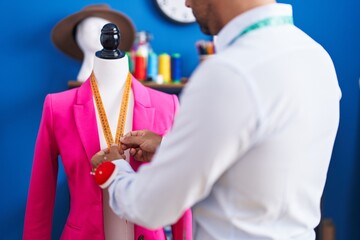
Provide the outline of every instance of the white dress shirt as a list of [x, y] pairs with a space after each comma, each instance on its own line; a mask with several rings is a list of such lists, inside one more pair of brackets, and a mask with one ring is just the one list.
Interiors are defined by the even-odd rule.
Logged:
[[283, 4], [270, 4], [249, 11], [236, 17], [223, 28], [217, 37], [217, 54], [203, 63], [194, 72], [181, 97], [181, 107], [176, 117], [172, 131], [166, 136], [151, 163], [141, 167], [136, 174], [124, 160], [115, 161], [121, 170], [109, 189], [111, 206], [116, 214], [144, 226], [155, 228], [175, 222], [187, 208], [192, 207], [195, 224], [195, 238], [204, 240], [219, 239], [229, 240], [234, 239], [258, 240], [263, 239], [306, 240], [315, 239], [314, 229], [320, 221], [320, 202], [339, 121], [339, 103], [341, 94], [332, 60], [323, 48], [303, 32], [293, 25], [268, 26], [252, 31], [237, 39], [232, 45], [228, 44], [244, 29], [262, 19], [275, 16], [292, 16], [292, 6]]

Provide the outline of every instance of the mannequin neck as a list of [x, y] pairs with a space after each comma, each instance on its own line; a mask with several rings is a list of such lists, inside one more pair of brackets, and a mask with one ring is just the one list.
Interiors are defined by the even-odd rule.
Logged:
[[92, 54], [84, 53], [84, 56], [82, 64], [77, 77], [77, 81], [83, 82], [88, 79], [93, 69], [94, 55], [95, 54]]
[[117, 59], [102, 59], [94, 56], [93, 68], [94, 74], [96, 78], [99, 90], [102, 92], [105, 91], [111, 93], [116, 92], [121, 90], [125, 84], [129, 70], [128, 59], [126, 55], [124, 57]]

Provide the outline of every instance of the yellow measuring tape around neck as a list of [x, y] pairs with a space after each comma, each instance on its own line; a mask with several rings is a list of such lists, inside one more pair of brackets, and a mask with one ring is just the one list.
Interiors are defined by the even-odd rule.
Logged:
[[104, 134], [108, 147], [109, 149], [112, 143], [116, 143], [114, 144], [120, 145], [120, 139], [124, 134], [126, 119], [127, 111], [129, 100], [131, 86], [131, 82], [132, 78], [130, 73], [128, 73], [126, 81], [119, 114], [115, 140], [113, 138], [107, 117], [101, 97], [99, 91], [94, 73], [92, 71], [90, 81], [92, 92], [94, 96], [96, 105], [101, 123]]

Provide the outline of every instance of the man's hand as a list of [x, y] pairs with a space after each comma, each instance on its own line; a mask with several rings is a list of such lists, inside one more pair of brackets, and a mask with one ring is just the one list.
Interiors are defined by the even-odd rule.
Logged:
[[123, 150], [118, 146], [119, 145], [114, 144], [112, 145], [111, 145], [110, 149], [108, 148], [100, 151], [93, 156], [91, 160], [92, 165], [93, 169], [95, 169], [102, 163], [107, 161], [111, 161], [119, 159], [126, 159], [126, 157]]
[[142, 130], [138, 131], [132, 131], [128, 133], [123, 137], [120, 140], [122, 144], [121, 145], [123, 150], [130, 149], [130, 155], [134, 157], [137, 161], [146, 162], [150, 162], [157, 148], [160, 144], [162, 140], [162, 136], [156, 134], [147, 130]]

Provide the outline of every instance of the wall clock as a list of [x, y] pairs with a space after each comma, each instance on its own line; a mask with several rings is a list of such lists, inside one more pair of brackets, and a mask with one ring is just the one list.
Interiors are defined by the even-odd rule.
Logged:
[[192, 23], [196, 21], [191, 9], [185, 6], [185, 0], [155, 0], [155, 2], [158, 7], [163, 14], [169, 19], [175, 22], [180, 23]]

